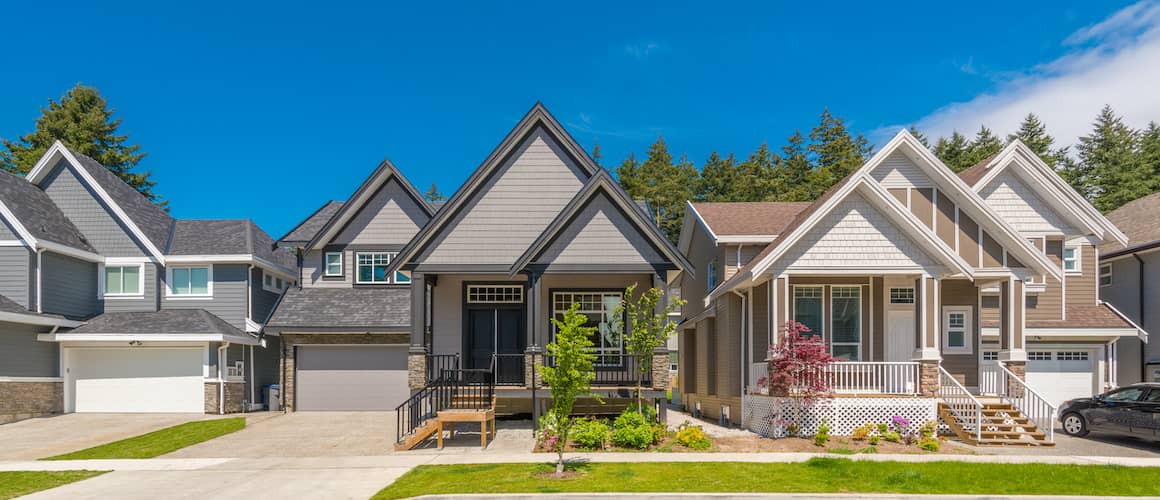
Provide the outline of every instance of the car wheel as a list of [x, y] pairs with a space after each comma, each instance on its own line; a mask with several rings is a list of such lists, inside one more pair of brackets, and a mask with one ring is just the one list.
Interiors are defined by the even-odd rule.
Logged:
[[1070, 436], [1082, 437], [1088, 434], [1086, 422], [1082, 416], [1077, 413], [1069, 413], [1063, 417], [1062, 422], [1063, 431]]

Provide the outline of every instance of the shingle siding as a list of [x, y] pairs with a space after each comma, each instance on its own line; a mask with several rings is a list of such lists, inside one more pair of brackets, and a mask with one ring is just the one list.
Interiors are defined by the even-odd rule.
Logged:
[[0, 377], [56, 377], [60, 374], [58, 370], [59, 360], [59, 345], [51, 342], [41, 342], [37, 340], [37, 336], [41, 331], [32, 326], [10, 323], [0, 323]]
[[43, 267], [41, 277], [42, 281], [41, 286], [43, 294], [43, 312], [63, 315], [70, 318], [86, 319], [102, 312], [97, 292], [97, 264], [50, 252], [44, 252], [41, 257]]
[[215, 264], [213, 268], [213, 296], [209, 298], [180, 298], [168, 297], [163, 290], [162, 309], [203, 309], [217, 316], [237, 328], [244, 330], [247, 305], [247, 265], [237, 264]]
[[885, 187], [892, 188], [931, 187], [932, 183], [926, 173], [901, 151], [896, 151], [884, 159], [882, 163], [871, 172], [872, 177]]
[[332, 242], [337, 245], [352, 244], [382, 244], [405, 245], [427, 223], [429, 218], [426, 213], [405, 191], [396, 178], [392, 177], [361, 209], [348, 223]]
[[144, 255], [143, 249], [130, 234], [129, 230], [115, 219], [109, 208], [101, 202], [95, 193], [83, 184], [72, 167], [62, 160], [41, 183], [43, 189], [62, 211], [77, 227], [85, 236], [89, 243], [102, 255], [112, 257], [139, 256]]
[[601, 264], [648, 265], [654, 263], [662, 263], [666, 260], [611, 201], [607, 196], [601, 194], [585, 206], [535, 261], [546, 264]]
[[1008, 168], [981, 190], [980, 194], [994, 211], [1019, 231], [1026, 234], [1078, 234], [1076, 230], [1060, 216], [1044, 201], [1016, 174]]
[[9, 247], [0, 247], [0, 294], [5, 296], [26, 308], [33, 309], [35, 305], [32, 300], [33, 290], [33, 271], [34, 267], [33, 254], [28, 248], [21, 246], [13, 246]]
[[585, 176], [550, 135], [538, 126], [496, 170], [485, 183], [444, 228], [430, 240], [429, 245], [414, 262], [421, 264], [512, 264], [523, 253], [582, 187]]

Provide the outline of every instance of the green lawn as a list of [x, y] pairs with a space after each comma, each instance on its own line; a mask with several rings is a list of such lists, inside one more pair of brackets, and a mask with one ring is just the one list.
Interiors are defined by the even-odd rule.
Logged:
[[39, 471], [35, 472], [0, 472], [0, 500], [5, 500], [25, 495], [93, 477], [104, 473], [104, 471]]
[[46, 458], [42, 460], [120, 459], [137, 459], [152, 458], [243, 429], [245, 425], [245, 419], [241, 417], [204, 420], [185, 423], [145, 434], [66, 454]]
[[804, 463], [593, 463], [575, 465], [578, 476], [565, 479], [535, 477], [554, 470], [553, 464], [511, 464], [420, 466], [406, 474], [376, 495], [375, 499], [402, 498], [425, 494], [487, 493], [626, 492], [757, 492], [964, 494], [985, 495], [1160, 495], [1160, 469], [1093, 465], [1001, 464], [982, 464], [955, 462], [912, 463], [856, 461], [832, 458], [816, 458]]

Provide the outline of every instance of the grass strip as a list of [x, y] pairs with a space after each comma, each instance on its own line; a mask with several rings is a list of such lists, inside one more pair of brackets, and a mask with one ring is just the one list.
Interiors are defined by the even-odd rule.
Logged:
[[58, 471], [0, 472], [0, 500], [5, 500], [22, 496], [93, 477], [105, 473], [105, 471]]
[[119, 459], [140, 459], [153, 458], [243, 429], [245, 425], [245, 418], [241, 417], [203, 420], [185, 423], [137, 436], [86, 449], [42, 459], [47, 460]]

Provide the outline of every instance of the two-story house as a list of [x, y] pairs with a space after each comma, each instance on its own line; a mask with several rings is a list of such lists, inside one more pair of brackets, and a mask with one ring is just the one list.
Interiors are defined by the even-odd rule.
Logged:
[[722, 203], [690, 204], [679, 244], [700, 273], [682, 278], [682, 294], [689, 302], [681, 330], [681, 390], [684, 403], [710, 417], [742, 423], [746, 394], [755, 393], [767, 372], [768, 346], [776, 344], [786, 321], [804, 323], [841, 362], [833, 365], [832, 386], [840, 394], [929, 397], [931, 418], [940, 403], [982, 404], [976, 396], [999, 394], [1033, 394], [1044, 404], [1035, 414], [1050, 419], [1042, 409], [1070, 398], [1089, 395], [1115, 383], [1115, 342], [1123, 337], [1146, 338], [1146, 333], [1097, 297], [1097, 244], [1126, 244], [1127, 238], [1018, 140], [996, 155], [957, 176], [904, 130], [862, 166], [812, 203]]
[[26, 178], [0, 173], [0, 291], [3, 316], [0, 337], [0, 419], [63, 412], [218, 412], [242, 410], [243, 400], [251, 405], [261, 400], [259, 388], [276, 382], [277, 357], [266, 350], [258, 332], [280, 294], [297, 279], [293, 256], [274, 247], [272, 238], [248, 220], [177, 220], [93, 160], [58, 143], [53, 144]]
[[[1160, 331], [1160, 269], [1160, 192], [1130, 202], [1108, 214], [1108, 218], [1125, 232], [1132, 242], [1127, 248], [1112, 243], [1099, 246], [1098, 282], [1100, 298], [1114, 306], [1141, 327], [1150, 332]], [[1144, 342], [1138, 338], [1125, 338], [1116, 343], [1119, 370], [1118, 381], [1122, 385], [1145, 381], [1160, 382], [1160, 341]]]

